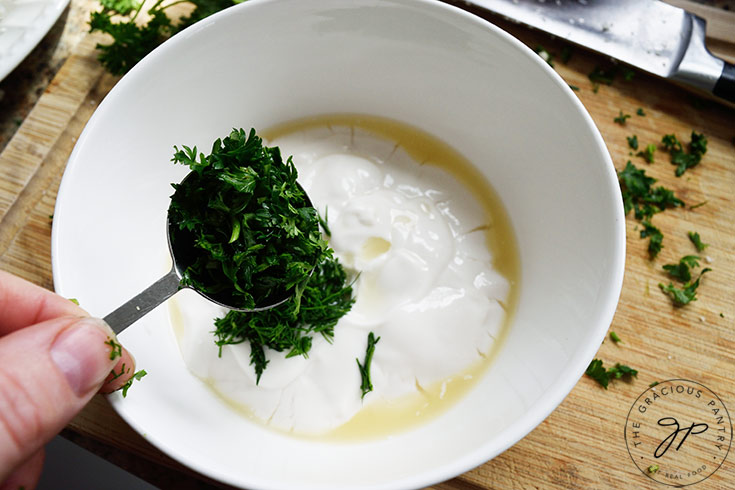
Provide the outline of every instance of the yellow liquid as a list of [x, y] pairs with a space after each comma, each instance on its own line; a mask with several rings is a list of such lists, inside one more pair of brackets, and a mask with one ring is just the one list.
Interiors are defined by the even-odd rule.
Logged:
[[[503, 304], [506, 313], [502, 326], [489, 351], [461, 372], [425, 387], [417, 387], [416, 393], [386, 402], [371, 403], [360, 410], [351, 420], [331, 431], [315, 436], [289, 432], [290, 436], [340, 441], [351, 441], [378, 438], [408, 430], [433, 419], [445, 412], [473, 388], [492, 363], [507, 335], [518, 298], [520, 265], [515, 237], [510, 221], [500, 199], [480, 171], [452, 147], [425, 132], [406, 124], [380, 117], [349, 114], [334, 114], [292, 121], [258, 133], [267, 140], [273, 140], [291, 133], [322, 127], [340, 126], [360, 129], [394, 142], [405, 150], [417, 163], [437, 166], [448, 172], [471, 192], [484, 211], [490, 226], [485, 230], [487, 245], [493, 256], [493, 267], [510, 282], [509, 296]], [[208, 386], [233, 409], [250, 419], [262, 423], [247, 406], [234, 402], [214, 387], [214, 383], [207, 382]], [[385, 252], [390, 243], [377, 241], [365, 244], [364, 254], [373, 255]], [[170, 303], [171, 319], [178, 337], [181, 333], [177, 325], [182, 319], [174, 301]]]

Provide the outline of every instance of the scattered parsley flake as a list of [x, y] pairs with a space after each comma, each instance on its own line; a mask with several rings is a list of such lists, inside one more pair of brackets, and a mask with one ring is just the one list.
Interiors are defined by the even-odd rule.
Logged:
[[657, 381], [654, 381], [648, 385], [650, 386], [648, 387], [652, 388], [658, 385], [659, 384], [661, 384]]
[[368, 333], [366, 352], [364, 362], [360, 363], [359, 359], [356, 360], [362, 380], [361, 384], [362, 398], [364, 398], [366, 394], [373, 390], [373, 386], [370, 377], [370, 371], [372, 359], [376, 345], [380, 339], [380, 337], [375, 337], [373, 332]]
[[681, 258], [678, 264], [666, 264], [661, 267], [667, 272], [669, 276], [683, 283], [689, 282], [691, 279], [691, 274], [690, 270], [699, 266], [700, 257], [692, 255], [688, 255]]
[[649, 164], [654, 162], [654, 154], [656, 150], [656, 145], [651, 143], [646, 146], [645, 150], [637, 153], [636, 156], [640, 156], [644, 158]]
[[613, 331], [612, 332], [611, 330], [610, 335], [611, 340], [617, 344], [617, 343], [621, 343], [622, 341], [618, 335]]
[[686, 305], [693, 301], [696, 301], [696, 291], [699, 286], [702, 276], [706, 273], [712, 270], [709, 268], [705, 268], [700, 273], [697, 279], [693, 282], [686, 283], [681, 289], [675, 286], [671, 283], [665, 286], [663, 283], [658, 283], [661, 290], [670, 297], [675, 307], [681, 307]]
[[647, 219], [667, 208], [683, 206], [684, 202], [674, 196], [674, 192], [661, 186], [652, 187], [657, 180], [645, 174], [645, 170], [639, 169], [628, 160], [625, 168], [618, 174], [624, 205], [624, 210], [627, 215], [632, 210], [634, 210], [636, 219]]
[[649, 238], [648, 253], [651, 260], [657, 256], [663, 247], [662, 243], [663, 239], [663, 234], [658, 228], [654, 226], [648, 221], [642, 221], [644, 229], [640, 231], [640, 238]]
[[638, 371], [625, 365], [616, 362], [615, 366], [606, 370], [603, 365], [603, 361], [599, 359], [593, 359], [587, 369], [585, 373], [599, 383], [603, 387], [607, 390], [610, 381], [614, 379], [637, 377]]
[[637, 150], [639, 146], [637, 135], [632, 135], [634, 136], [626, 137], [628, 144], [628, 146], [634, 150]]
[[683, 145], [674, 134], [664, 135], [662, 141], [665, 149], [669, 151], [671, 158], [671, 163], [677, 166], [675, 174], [678, 178], [687, 170], [696, 166], [700, 163], [702, 156], [707, 152], [707, 138], [702, 134], [692, 131], [688, 151], [684, 151]]
[[627, 119], [631, 117], [632, 116], [628, 114], [624, 114], [621, 109], [618, 116], [613, 119], [614, 122], [621, 125], [625, 125], [627, 120]]
[[690, 240], [695, 246], [698, 252], [704, 251], [709, 245], [702, 242], [699, 233], [691, 231], [687, 233]]
[[[126, 373], [126, 366], [124, 362], [121, 367], [121, 369], [119, 373], [114, 371], [114, 368], [111, 372], [112, 378], [111, 376], [110, 381], [117, 379]], [[129, 372], [129, 368], [127, 371]]]
[[127, 395], [127, 393], [134, 381], [140, 381], [148, 373], [144, 370], [140, 370], [135, 372], [131, 378], [121, 387], [122, 391], [122, 396], [125, 398]]
[[581, 89], [577, 86], [569, 84], [569, 88], [574, 91], [578, 91]]
[[644, 108], [639, 107], [636, 111], [636, 113], [638, 116], [642, 116], [642, 117], [646, 116], [646, 114], [643, 109]]
[[80, 304], [78, 299], [74, 298], [69, 298], [69, 302], [70, 301], [76, 305], [79, 306]]
[[112, 338], [108, 338], [108, 341], [105, 342], [105, 344], [110, 346], [111, 348], [109, 359], [113, 360], [117, 358], [122, 357], [122, 346]]
[[591, 71], [588, 75], [589, 80], [593, 83], [593, 90], [596, 94], [600, 84], [611, 85], [613, 82], [617, 71], [614, 67], [606, 70], [603, 69], [598, 66], [595, 66], [592, 72]]
[[655, 464], [653, 464], [648, 467], [647, 471], [652, 474], [656, 473], [659, 469], [659, 465]]
[[709, 201], [704, 201], [699, 203], [698, 203], [689, 207], [690, 210], [692, 210], [703, 206], [707, 204], [708, 202]]

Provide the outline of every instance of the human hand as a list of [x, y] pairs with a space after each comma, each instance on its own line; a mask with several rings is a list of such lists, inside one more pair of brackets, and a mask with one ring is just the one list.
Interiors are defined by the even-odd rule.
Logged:
[[44, 457], [43, 446], [59, 432], [84, 406], [98, 391], [107, 393], [120, 388], [134, 373], [134, 359], [125, 349], [119, 350], [116, 338], [109, 326], [100, 319], [95, 319], [71, 301], [0, 270], [0, 490], [36, 487]]

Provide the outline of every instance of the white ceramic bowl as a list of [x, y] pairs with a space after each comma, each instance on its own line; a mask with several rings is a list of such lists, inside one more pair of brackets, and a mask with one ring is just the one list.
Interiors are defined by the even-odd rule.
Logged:
[[104, 316], [166, 272], [165, 216], [172, 183], [187, 171], [169, 164], [173, 144], [196, 143], [204, 150], [233, 127], [262, 128], [296, 118], [327, 113], [367, 113], [406, 122], [449, 142], [480, 168], [507, 207], [520, 249], [521, 275], [518, 308], [509, 336], [493, 365], [475, 389], [442, 416], [414, 430], [375, 441], [334, 443], [292, 438], [233, 417], [232, 412], [185, 370], [164, 309], [159, 307], [120, 337], [150, 375], [136, 385], [126, 399], [110, 397], [115, 408], [134, 428], [169, 455], [200, 472], [233, 485], [254, 488], [415, 488], [450, 478], [497, 456], [537, 426], [571, 390], [596, 352], [613, 317], [622, 282], [624, 263], [624, 217], [615, 172], [601, 137], [581, 103], [551, 68], [520, 42], [476, 16], [438, 2], [425, 0], [252, 0], [204, 20], [164, 44], [126, 75], [104, 100], [86, 127], [69, 161], [57, 202], [53, 235], [53, 263], [56, 288], [63, 295], [78, 298], [91, 313]]

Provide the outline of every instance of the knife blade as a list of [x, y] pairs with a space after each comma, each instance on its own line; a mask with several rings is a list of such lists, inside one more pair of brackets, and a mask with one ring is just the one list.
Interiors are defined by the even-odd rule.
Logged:
[[701, 18], [682, 9], [657, 0], [469, 0], [465, 2], [507, 18], [527, 25], [614, 58], [649, 73], [715, 96], [731, 103], [735, 103], [735, 66], [712, 55], [705, 45], [706, 22]]

